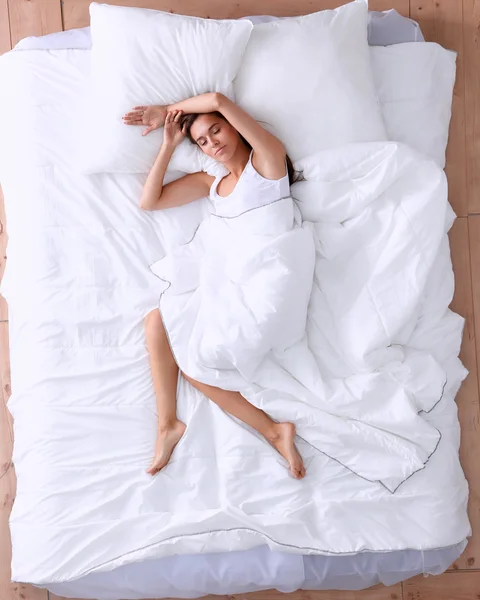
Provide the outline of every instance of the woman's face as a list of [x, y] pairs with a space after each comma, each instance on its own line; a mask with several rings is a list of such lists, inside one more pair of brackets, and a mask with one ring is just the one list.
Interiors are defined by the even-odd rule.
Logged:
[[227, 162], [234, 154], [240, 141], [239, 135], [235, 128], [230, 125], [226, 120], [216, 115], [206, 114], [202, 114], [196, 119], [191, 127], [190, 132], [193, 139], [205, 154], [222, 163]]

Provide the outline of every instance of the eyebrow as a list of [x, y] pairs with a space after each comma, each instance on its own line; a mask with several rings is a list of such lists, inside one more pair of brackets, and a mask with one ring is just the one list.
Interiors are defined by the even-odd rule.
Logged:
[[[216, 126], [220, 124], [218, 122], [213, 124], [209, 127], [208, 131], [209, 131]], [[200, 140], [206, 136], [202, 135], [200, 136], [198, 136], [200, 137], [196, 139], [197, 144], [199, 141]]]

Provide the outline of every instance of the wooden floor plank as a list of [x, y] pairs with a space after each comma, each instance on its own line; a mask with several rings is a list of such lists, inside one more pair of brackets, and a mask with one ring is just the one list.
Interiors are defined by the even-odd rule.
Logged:
[[[456, 263], [459, 274], [456, 283], [456, 300], [459, 313], [468, 315], [462, 349], [462, 359], [470, 374], [458, 397], [460, 423], [462, 428], [462, 448], [461, 454], [462, 462], [470, 487], [469, 513], [474, 535], [464, 555], [457, 564], [461, 568], [480, 568], [480, 460], [480, 414], [479, 410], [480, 360], [480, 216], [468, 216], [468, 229], [464, 225], [465, 219], [457, 220], [462, 223], [457, 232], [457, 237], [465, 238], [469, 244], [469, 253], [463, 248], [465, 242], [457, 239], [452, 243], [453, 259]], [[472, 298], [472, 307], [468, 299], [467, 262], [470, 261]]]
[[[276, 590], [270, 590], [245, 594], [221, 595], [223, 596], [211, 595], [202, 597], [201, 600], [402, 600], [402, 592], [401, 583], [390, 587], [379, 586], [366, 590], [353, 592], [349, 591], [299, 591], [288, 594], [283, 594]], [[50, 593], [50, 600], [69, 600], [66, 598], [56, 596]], [[174, 599], [161, 599], [164, 600], [176, 600]]]
[[457, 396], [457, 400], [461, 430], [461, 442], [460, 457], [470, 488], [469, 511], [470, 519], [474, 533], [464, 554], [455, 564], [453, 568], [468, 569], [478, 568], [480, 563], [480, 462], [477, 458], [480, 454], [480, 438], [479, 433], [480, 411], [478, 383], [477, 360], [475, 341], [475, 324], [473, 302], [468, 222], [467, 218], [458, 218], [449, 234], [453, 267], [455, 275], [455, 292], [451, 309], [466, 318], [460, 357], [463, 363], [470, 373], [464, 382]]
[[62, 22], [61, 5], [60, 0], [8, 0], [9, 6], [11, 38], [13, 47], [23, 37], [44, 35], [50, 33], [62, 31]]
[[[47, 600], [70, 600], [69, 598], [61, 597], [55, 595], [51, 593], [49, 595], [49, 599]], [[74, 600], [83, 600], [81, 599], [77, 599], [77, 598]], [[222, 597], [216, 597], [219, 599]]]
[[382, 11], [394, 9], [398, 12], [404, 16], [408, 17], [410, 8], [410, 0], [369, 0], [368, 4], [369, 10]]
[[467, 218], [458, 218], [450, 233], [450, 240], [452, 260], [455, 276], [455, 293], [451, 308], [466, 319], [460, 357], [463, 363], [470, 373], [464, 382], [457, 396], [461, 429], [461, 442], [460, 457], [470, 488], [469, 513], [473, 531], [473, 536], [464, 554], [455, 564], [452, 568], [459, 569], [472, 569], [480, 567], [480, 464], [477, 457], [480, 452], [480, 440], [479, 433], [480, 411], [477, 363], [475, 340], [475, 325], [472, 288], [468, 222]]
[[480, 16], [480, 0], [463, 0], [463, 8], [464, 22], [463, 27], [464, 47], [465, 83], [465, 108], [466, 130], [466, 164], [467, 186], [467, 204], [469, 213], [480, 213], [480, 38], [479, 34]]
[[0, 0], [0, 55], [10, 50], [11, 48], [10, 26], [9, 19], [8, 0]]
[[289, 594], [283, 594], [275, 590], [270, 590], [245, 594], [237, 594], [225, 596], [206, 596], [201, 600], [402, 600], [402, 593], [401, 584], [389, 587], [379, 586], [375, 586], [375, 588], [355, 592], [351, 591], [300, 591]]
[[419, 22], [426, 40], [436, 42], [447, 48], [458, 52], [457, 63], [457, 74], [454, 92], [452, 115], [447, 152], [447, 162], [446, 171], [449, 183], [449, 198], [452, 206], [459, 217], [468, 215], [467, 196], [466, 159], [465, 102], [465, 72], [463, 42], [463, 12], [461, 0], [410, 0], [410, 13], [412, 18]]
[[[242, 2], [230, 2], [223, 0], [190, 0], [186, 2], [179, 2], [175, 0], [111, 0], [104, 3], [127, 6], [136, 6], [180, 13], [195, 16], [215, 18], [236, 18], [242, 16], [264, 14], [269, 14], [281, 16], [293, 16], [336, 7], [345, 4], [345, 0], [261, 0], [242, 0]], [[64, 28], [68, 29], [89, 26], [89, 15], [88, 8], [91, 0], [64, 0], [63, 7]], [[409, 0], [370, 0], [369, 7], [373, 10], [382, 10], [394, 8], [407, 17], [409, 13]]]
[[439, 577], [417, 577], [403, 583], [403, 600], [478, 600], [480, 597], [480, 572], [447, 573]]

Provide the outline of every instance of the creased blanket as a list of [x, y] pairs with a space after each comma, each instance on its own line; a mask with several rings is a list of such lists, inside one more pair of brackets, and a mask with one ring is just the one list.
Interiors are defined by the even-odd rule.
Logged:
[[320, 152], [294, 165], [303, 172], [304, 180], [292, 185], [292, 197], [236, 214], [214, 213], [200, 225], [193, 238], [150, 267], [165, 283], [159, 306], [179, 368], [194, 379], [225, 389], [236, 390], [276, 420], [294, 422], [299, 436], [319, 452], [328, 455], [362, 478], [379, 482], [391, 492], [418, 470], [422, 469], [439, 444], [440, 433], [423, 419], [422, 413], [430, 410], [441, 398], [448, 379], [445, 372], [428, 350], [408, 344], [411, 337], [429, 315], [422, 314], [423, 299], [440, 245], [453, 214], [448, 204], [445, 174], [431, 161], [396, 143], [353, 144], [337, 150]]

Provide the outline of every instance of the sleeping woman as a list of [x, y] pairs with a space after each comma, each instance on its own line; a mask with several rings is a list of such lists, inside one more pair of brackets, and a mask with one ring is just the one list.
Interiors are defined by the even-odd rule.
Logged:
[[[294, 169], [283, 144], [236, 104], [220, 93], [206, 93], [169, 106], [137, 106], [123, 117], [125, 125], [146, 126], [143, 136], [160, 127], [164, 127], [163, 143], [143, 189], [140, 207], [145, 210], [159, 210], [179, 206], [209, 196], [214, 205], [219, 199], [232, 202], [243, 197], [253, 198], [262, 194], [262, 204], [275, 202], [290, 195], [290, 185], [294, 180]], [[176, 398], [179, 367], [174, 358], [160, 312], [157, 308], [145, 317], [146, 338], [158, 410], [158, 432], [154, 459], [147, 472], [155, 476], [167, 463], [187, 426], [176, 417]], [[197, 381], [183, 374], [192, 385], [224, 410], [255, 429], [287, 460], [291, 475], [298, 480], [306, 476], [303, 461], [294, 443], [295, 427], [291, 422], [276, 423], [263, 411], [252, 405], [238, 392], [223, 390]], [[182, 142], [185, 136], [206, 154], [224, 165], [230, 173], [224, 177], [214, 177], [204, 172], [190, 174], [163, 186], [164, 177], [175, 148]]]

